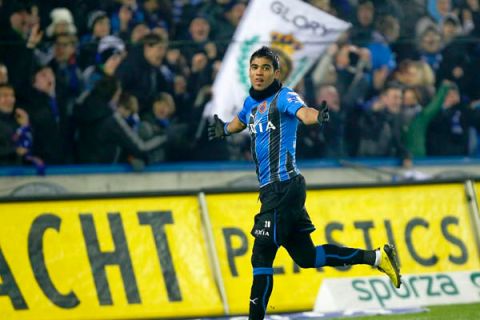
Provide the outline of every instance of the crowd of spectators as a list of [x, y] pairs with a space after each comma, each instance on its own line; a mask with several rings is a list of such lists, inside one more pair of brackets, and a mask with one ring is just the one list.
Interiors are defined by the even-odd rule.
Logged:
[[[241, 137], [227, 145], [225, 141], [207, 143], [202, 110], [212, 97], [211, 87], [228, 46], [248, 4], [248, 0], [30, 0], [2, 0], [0, 4], [0, 165], [34, 165], [41, 173], [45, 165], [77, 164], [129, 163], [140, 168], [146, 164], [176, 161], [249, 160], [250, 155], [247, 137]], [[331, 119], [323, 128], [300, 126], [297, 151], [299, 158], [398, 157], [406, 166], [412, 159], [428, 156], [480, 156], [480, 0], [308, 0], [311, 4], [352, 24], [352, 28], [336, 43], [331, 44], [323, 55], [295, 88], [310, 106], [319, 105], [323, 99], [330, 105]]]

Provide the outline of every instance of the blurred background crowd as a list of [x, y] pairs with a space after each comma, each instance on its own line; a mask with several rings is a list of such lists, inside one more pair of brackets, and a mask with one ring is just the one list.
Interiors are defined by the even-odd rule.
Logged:
[[[248, 136], [231, 137], [232, 141], [206, 142], [206, 120], [202, 116], [204, 107], [211, 99], [212, 85], [228, 46], [249, 1], [229, 0], [44, 0], [18, 1], [0, 0], [0, 165], [34, 165], [41, 171], [46, 165], [129, 163], [139, 168], [147, 164], [184, 161], [250, 160]], [[407, 167], [412, 159], [430, 156], [480, 156], [480, 0], [308, 0], [311, 4], [352, 24], [352, 28], [336, 43], [329, 44], [329, 48], [295, 88], [311, 107], [326, 99], [331, 111], [331, 121], [322, 128], [300, 126], [296, 155], [301, 159], [368, 157], [397, 157]]]

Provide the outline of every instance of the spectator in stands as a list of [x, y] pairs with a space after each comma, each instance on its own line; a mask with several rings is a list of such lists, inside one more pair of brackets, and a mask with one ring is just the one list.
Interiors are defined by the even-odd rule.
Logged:
[[[189, 136], [193, 137], [192, 146], [192, 151], [186, 159], [196, 161], [215, 161], [238, 160], [247, 159], [251, 160], [250, 148], [244, 143], [249, 140], [248, 136], [237, 135], [238, 139], [233, 141], [228, 145], [233, 145], [233, 149], [241, 146], [244, 152], [244, 156], [240, 159], [234, 158], [235, 154], [232, 155], [232, 148], [226, 144], [224, 140], [208, 141], [207, 136], [207, 132], [208, 118], [203, 116], [204, 112], [210, 108], [212, 104], [212, 89], [211, 85], [205, 85], [198, 93], [196, 97], [191, 97], [195, 100], [191, 109], [189, 126]], [[218, 74], [222, 62], [217, 61], [212, 64], [212, 79]]]
[[175, 103], [172, 96], [165, 92], [161, 92], [154, 100], [151, 112], [148, 113], [145, 118], [150, 124], [158, 126], [160, 128], [165, 129], [169, 127], [171, 123], [171, 119], [174, 115], [176, 110]]
[[371, 55], [373, 78], [373, 85], [374, 93], [382, 89], [389, 74], [396, 66], [395, 58], [390, 45], [397, 40], [399, 36], [399, 22], [395, 17], [388, 15], [386, 16], [379, 17], [375, 25], [375, 31], [373, 36], [373, 40], [369, 43], [367, 47], [370, 51]]
[[243, 15], [246, 8], [246, 4], [242, 2], [232, 1], [224, 7], [224, 11], [222, 16], [213, 24], [214, 28], [214, 39], [217, 44], [218, 53], [218, 57], [221, 58], [223, 57], [228, 47], [230, 41], [233, 37], [235, 31]]
[[174, 79], [174, 85], [173, 98], [175, 103], [176, 109], [176, 116], [180, 122], [184, 123], [188, 123], [192, 122], [191, 125], [195, 127], [195, 118], [192, 113], [193, 105], [193, 100], [194, 96], [187, 90], [187, 81], [183, 75], [176, 75]]
[[480, 43], [478, 47], [471, 50], [472, 54], [472, 58], [471, 62], [468, 67], [469, 73], [469, 79], [467, 88], [466, 93], [471, 100], [480, 100], [480, 77], [477, 75], [480, 75]]
[[322, 128], [310, 126], [301, 126], [297, 143], [297, 150], [299, 158], [341, 158], [347, 156], [345, 144], [345, 111], [341, 109], [340, 97], [335, 86], [329, 85], [325, 85], [317, 88], [315, 96], [316, 98], [315, 105], [320, 105], [322, 101], [326, 101], [329, 108], [330, 119], [329, 122], [324, 124]]
[[[190, 115], [189, 126], [191, 130], [190, 132], [192, 136], [195, 136], [195, 143], [199, 142], [196, 147], [201, 148], [204, 142], [200, 142], [201, 138], [200, 136], [203, 129], [205, 129], [206, 124], [207, 120], [203, 115], [205, 109], [211, 105], [212, 97], [212, 82], [211, 82], [204, 85], [198, 92], [194, 100], [193, 105], [190, 109], [191, 110]], [[217, 61], [212, 64], [211, 69], [211, 80], [213, 80], [220, 70], [221, 62]], [[219, 157], [215, 159], [221, 159], [228, 156], [221, 150], [222, 146], [226, 146], [226, 144], [218, 143], [214, 143], [212, 146], [213, 149], [217, 149]], [[233, 149], [238, 146], [237, 140], [229, 144], [230, 152], [233, 145]], [[241, 144], [243, 144], [243, 138], [238, 140], [242, 140]], [[209, 158], [212, 160], [215, 158]]]
[[[34, 148], [43, 148], [41, 152], [58, 152], [62, 159], [52, 159], [52, 154], [46, 155], [47, 163], [63, 163], [72, 161], [62, 157], [71, 154], [71, 126], [69, 118], [74, 100], [82, 106], [88, 101], [100, 101], [89, 96], [96, 83], [105, 78], [118, 77], [126, 91], [137, 97], [141, 116], [149, 112], [159, 92], [169, 92], [177, 106], [171, 123], [188, 123], [188, 139], [199, 143], [188, 152], [170, 151], [165, 159], [174, 160], [244, 159], [243, 153], [234, 150], [238, 143], [230, 143], [228, 151], [219, 144], [208, 144], [203, 140], [205, 123], [202, 114], [211, 99], [213, 81], [222, 56], [242, 16], [247, 0], [186, 0], [174, 1], [154, 0], [64, 1], [33, 1], [33, 6], [24, 1], [0, 1], [0, 85], [8, 83], [14, 86], [19, 104], [29, 111], [33, 135], [41, 142]], [[304, 98], [313, 104], [319, 94], [334, 97], [334, 89], [341, 98], [340, 117], [349, 134], [347, 142], [358, 142], [358, 132], [369, 133], [376, 146], [384, 146], [380, 140], [392, 141], [388, 132], [390, 125], [400, 122], [408, 147], [415, 156], [423, 156], [432, 142], [425, 138], [433, 104], [437, 108], [443, 80], [448, 79], [456, 83], [462, 95], [459, 105], [439, 110], [437, 117], [447, 117], [460, 112], [460, 126], [452, 126], [456, 132], [476, 125], [477, 113], [461, 105], [474, 104], [480, 99], [480, 45], [471, 38], [480, 36], [480, 0], [346, 0], [330, 1], [308, 1], [323, 10], [342, 17], [354, 25], [350, 33], [329, 48], [310, 74], [302, 80]], [[403, 106], [395, 117], [383, 102], [385, 87], [391, 81], [399, 82], [405, 89]], [[49, 65], [54, 73], [53, 82], [44, 74], [40, 83], [52, 82], [55, 93], [41, 89], [42, 85], [32, 88], [31, 78], [39, 77], [35, 65]], [[333, 138], [328, 138], [329, 127], [321, 133], [315, 132], [321, 156], [327, 156], [325, 147]], [[394, 152], [378, 152], [377, 156], [402, 154], [401, 149], [392, 142]], [[358, 143], [349, 148], [349, 154], [358, 156]], [[75, 32], [81, 41], [75, 54]], [[48, 41], [43, 41], [42, 27]], [[167, 48], [169, 40], [175, 47]], [[434, 99], [435, 87], [440, 88]], [[467, 119], [463, 128], [462, 119]], [[212, 148], [206, 153], [203, 148]]]
[[9, 81], [8, 74], [8, 70], [4, 63], [0, 63], [0, 84], [7, 84]]
[[420, 72], [418, 66], [414, 61], [410, 60], [403, 60], [399, 66], [393, 71], [391, 79], [405, 86], [414, 86], [418, 80]]
[[15, 95], [14, 88], [8, 84], [0, 84], [0, 165], [17, 165], [28, 162], [27, 159], [31, 155], [32, 137], [28, 115], [25, 110], [18, 108], [14, 110], [15, 102]]
[[325, 142], [323, 148], [323, 157], [332, 158], [339, 158], [346, 157], [347, 153], [345, 143], [345, 125], [346, 113], [349, 111], [342, 108], [340, 95], [334, 86], [324, 86], [316, 89], [316, 101], [315, 105], [320, 106], [322, 101], [326, 101], [329, 108], [329, 113], [330, 117], [329, 122], [324, 125], [323, 134], [325, 137]]
[[[118, 104], [117, 111], [134, 133], [138, 135], [141, 139], [145, 141], [150, 139], [151, 137], [146, 138], [145, 135], [142, 135], [144, 124], [141, 120], [138, 113], [138, 101], [135, 96], [131, 95], [126, 92], [122, 92], [119, 98]], [[130, 163], [135, 171], [143, 171], [146, 161], [140, 158], [135, 157], [124, 150], [122, 150], [121, 154], [118, 162], [126, 163]], [[152, 150], [148, 155], [148, 162], [152, 163], [151, 153], [157, 150]]]
[[126, 55], [125, 44], [120, 38], [113, 36], [105, 36], [100, 42], [98, 48], [97, 61], [96, 65], [88, 67], [83, 74], [86, 92], [91, 92], [97, 81], [107, 76], [114, 76], [115, 73], [118, 67]]
[[471, 62], [471, 58], [468, 52], [469, 43], [465, 40], [468, 40], [461, 34], [461, 27], [458, 18], [454, 15], [448, 15], [446, 16], [442, 26], [442, 39], [444, 43], [444, 47], [441, 53], [443, 58], [437, 71], [437, 83], [444, 79], [450, 80], [456, 82], [459, 87], [460, 92], [466, 91], [468, 87], [469, 77], [469, 72], [468, 68]]
[[82, 37], [80, 42], [79, 65], [83, 71], [84, 70], [91, 65], [95, 65], [98, 48], [99, 43], [102, 38], [110, 34], [111, 27], [110, 26], [110, 20], [106, 12], [99, 10], [90, 13], [87, 20], [87, 25], [90, 32]]
[[122, 92], [119, 99], [117, 111], [122, 117], [128, 125], [134, 132], [138, 133], [139, 128], [141, 121], [138, 112], [138, 101], [135, 96], [131, 95], [126, 92]]
[[132, 50], [116, 71], [116, 75], [121, 81], [123, 89], [136, 96], [139, 101], [140, 112], [141, 116], [152, 104], [153, 100], [157, 93], [162, 91], [171, 93], [173, 90], [172, 86], [173, 82], [173, 75], [169, 69], [164, 65], [164, 60], [168, 44], [163, 38], [155, 34], [149, 34], [142, 39], [143, 46], [137, 50]]
[[428, 26], [433, 24], [437, 27], [440, 27], [442, 23], [446, 16], [452, 12], [452, 4], [451, 0], [428, 0], [427, 11], [428, 15], [423, 17], [417, 22], [416, 29], [416, 35], [421, 34]]
[[69, 110], [73, 110], [73, 105], [78, 95], [79, 96], [83, 89], [83, 76], [81, 71], [77, 64], [76, 57], [76, 49], [77, 39], [75, 35], [66, 33], [55, 35], [55, 40], [53, 48], [53, 59], [48, 64], [52, 69], [55, 75], [56, 83], [56, 91], [59, 96], [65, 97], [66, 108]]
[[[212, 30], [216, 29], [216, 25], [217, 21], [221, 20], [227, 8], [233, 3], [240, 2], [236, 0], [214, 0], [212, 1], [204, 1], [200, 5], [198, 9], [190, 13], [189, 17], [186, 21], [189, 23], [197, 16], [202, 16], [209, 20], [212, 26]], [[195, 0], [189, 2], [195, 3]]]
[[404, 107], [412, 112], [405, 134], [405, 143], [407, 148], [413, 157], [424, 157], [427, 155], [426, 148], [427, 130], [431, 122], [441, 110], [448, 92], [450, 89], [457, 90], [452, 83], [444, 82], [428, 105], [423, 108], [420, 104], [420, 98], [417, 97], [417, 91], [409, 89], [405, 90], [404, 99]]
[[372, 0], [375, 7], [375, 11], [378, 16], [392, 15], [393, 16], [400, 20], [400, 19], [404, 18], [403, 7], [404, 7], [401, 1], [406, 1], [404, 0]]
[[138, 4], [136, 0], [122, 0], [117, 10], [112, 14], [111, 19], [111, 30], [112, 34], [116, 35], [123, 38], [130, 34], [134, 26], [140, 23], [143, 23], [145, 19], [144, 13], [142, 9]]
[[[422, 2], [425, 0], [393, 0], [383, 1], [375, 0], [375, 5], [380, 15], [393, 15], [398, 19], [400, 26], [400, 36], [397, 42], [391, 44], [391, 48], [395, 53], [397, 62], [407, 59], [418, 60], [418, 53], [415, 41], [411, 41], [414, 36], [417, 23], [422, 17], [426, 15], [426, 10]], [[417, 34], [417, 37], [424, 32], [422, 31]], [[385, 6], [381, 4], [385, 2]]]
[[430, 156], [464, 156], [468, 155], [469, 149], [469, 129], [471, 125], [479, 125], [470, 123], [473, 118], [470, 110], [461, 102], [460, 93], [457, 88], [453, 87], [448, 92], [443, 102], [441, 109], [431, 121], [428, 128], [427, 135], [427, 154]]
[[51, 19], [51, 23], [46, 30], [46, 34], [49, 39], [55, 39], [58, 35], [62, 34], [72, 35], [76, 35], [77, 31], [71, 12], [66, 8], [57, 8], [52, 11], [50, 15]]
[[360, 0], [356, 9], [356, 14], [355, 19], [353, 22], [353, 26], [350, 30], [350, 39], [352, 44], [363, 47], [367, 45], [371, 41], [373, 34], [374, 30], [374, 26], [375, 8], [371, 0]]
[[[0, 21], [0, 61], [7, 66], [9, 73], [9, 80], [12, 85], [19, 90], [22, 90], [29, 85], [27, 80], [31, 72], [33, 61], [33, 51], [40, 42], [43, 36], [42, 32], [39, 24], [29, 25], [30, 16], [29, 11], [31, 8], [19, 1], [14, 1], [9, 14], [7, 14], [9, 24], [6, 24], [6, 21]], [[2, 9], [8, 10], [10, 8], [7, 7]]]
[[207, 53], [203, 51], [199, 51], [192, 57], [191, 66], [191, 72], [188, 83], [188, 90], [192, 95], [197, 96], [200, 92], [205, 86], [209, 86], [213, 83], [212, 72], [212, 65], [207, 57]]
[[432, 70], [428, 64], [423, 61], [419, 61], [405, 60], [400, 62], [400, 63], [393, 73], [392, 75], [392, 79], [397, 82], [406, 87], [420, 87], [425, 92], [429, 93], [428, 99], [432, 97], [435, 90], [435, 76]]
[[11, 1], [8, 3], [2, 4], [1, 8], [3, 17], [6, 17], [7, 19], [0, 22], [2, 25], [2, 35], [7, 36], [12, 36], [11, 40], [24, 40], [19, 42], [24, 42], [28, 38], [28, 34], [31, 28], [30, 23], [30, 11], [31, 7], [24, 2], [18, 1]]
[[85, 100], [83, 104], [77, 106], [75, 110], [75, 117], [78, 124], [78, 139], [77, 143], [78, 149], [78, 159], [80, 163], [117, 163], [122, 162], [122, 154], [126, 154], [131, 155], [136, 158], [148, 161], [148, 153], [155, 149], [162, 146], [166, 139], [162, 137], [156, 137], [144, 142], [135, 131], [130, 128], [128, 124], [117, 110], [118, 101], [122, 91], [119, 81], [112, 77], [105, 77], [97, 82], [91, 93]]
[[29, 114], [33, 132], [34, 143], [33, 148], [33, 153], [43, 159], [47, 165], [65, 164], [72, 161], [73, 143], [71, 120], [71, 113], [67, 110], [64, 97], [58, 96], [56, 92], [56, 82], [55, 75], [51, 67], [47, 66], [40, 66], [33, 72], [32, 79], [32, 86], [28, 91], [20, 93], [21, 104]]
[[408, 126], [411, 122], [414, 117], [420, 112], [421, 112], [423, 108], [422, 103], [424, 99], [422, 90], [418, 87], [405, 87], [403, 91], [402, 114], [403, 119], [402, 123], [408, 124], [402, 128], [405, 133], [408, 128]]
[[[427, 10], [424, 4], [425, 0], [392, 0], [398, 4], [398, 8], [402, 11], [402, 15], [398, 16], [401, 28], [401, 37], [403, 41], [411, 42], [412, 37], [415, 37], [416, 25], [419, 20], [423, 17], [427, 15]], [[382, 2], [377, 0], [377, 3]], [[415, 43], [411, 43], [412, 45]]]
[[442, 47], [442, 41], [441, 34], [435, 26], [430, 26], [423, 31], [419, 36], [417, 43], [420, 59], [428, 63], [434, 72], [437, 72], [443, 59], [441, 51]]
[[155, 26], [162, 25], [166, 30], [169, 35], [172, 28], [172, 15], [171, 10], [172, 10], [170, 1], [152, 0], [143, 0], [143, 5], [142, 5], [146, 23], [150, 28], [154, 28]]
[[151, 26], [150, 30], [152, 34], [156, 34], [167, 41], [169, 40], [169, 34], [168, 29], [165, 23], [161, 22], [157, 23], [159, 24], [153, 25]]
[[209, 21], [203, 16], [197, 16], [190, 22], [188, 35], [186, 35], [185, 40], [190, 41], [188, 44], [180, 48], [187, 61], [191, 63], [194, 55], [200, 51], [207, 53], [207, 58], [211, 61], [215, 60], [218, 54], [217, 50], [217, 46], [211, 39], [211, 27]]
[[370, 89], [370, 77], [369, 73], [371, 68], [370, 53], [367, 49], [348, 44], [342, 44], [339, 49], [338, 44], [331, 44], [314, 69], [311, 75], [313, 89], [323, 85], [334, 84], [342, 98], [342, 105], [345, 109], [349, 109], [358, 104], [363, 103]]
[[189, 64], [186, 60], [185, 58], [182, 54], [179, 48], [170, 48], [167, 50], [165, 64], [167, 65], [169, 69], [177, 75], [183, 75], [184, 77], [188, 77], [190, 73], [190, 69]]
[[152, 163], [157, 163], [166, 161], [169, 156], [168, 152], [175, 148], [172, 144], [174, 135], [177, 141], [182, 141], [184, 145], [178, 145], [176, 149], [184, 149], [189, 145], [185, 137], [179, 137], [186, 132], [175, 132], [177, 128], [174, 128], [175, 123], [173, 118], [175, 113], [175, 103], [171, 95], [165, 92], [161, 92], [154, 100], [151, 112], [146, 114], [144, 123], [142, 121], [142, 137], [145, 139], [150, 139], [154, 137], [164, 137], [166, 140], [166, 144], [164, 148], [159, 148], [151, 152], [149, 156]]
[[187, 0], [185, 1], [174, 1], [172, 4], [172, 13], [174, 25], [174, 29], [173, 32], [174, 38], [179, 39], [184, 38], [188, 31], [189, 25], [192, 20], [199, 14], [207, 14], [216, 12], [209, 7], [214, 4], [228, 2], [231, 0], [223, 0], [207, 1]]
[[448, 14], [443, 20], [440, 28], [442, 37], [443, 45], [445, 46], [449, 44], [451, 42], [458, 36], [462, 35], [462, 28], [460, 22], [458, 18], [455, 14]]
[[370, 71], [371, 62], [371, 58], [369, 50], [365, 48], [360, 48], [349, 44], [341, 46], [335, 58], [336, 80], [335, 84], [342, 99], [343, 106], [347, 109], [350, 109], [359, 104], [363, 103], [368, 93], [370, 87], [368, 75]]
[[[310, 77], [305, 80], [310, 81], [313, 83], [306, 86], [311, 86], [312, 89], [327, 84], [334, 84], [337, 79], [336, 63], [337, 55], [339, 50], [339, 46], [335, 43], [333, 43], [327, 48], [318, 62], [309, 75]], [[314, 97], [309, 97], [308, 94], [304, 97], [309, 101], [315, 101]]]
[[140, 44], [141, 46], [141, 41], [144, 37], [150, 33], [150, 30], [148, 26], [144, 23], [139, 23], [134, 26], [131, 33], [129, 38], [125, 35], [120, 35], [120, 36], [127, 44], [129, 48], [135, 47], [135, 46]]
[[363, 157], [396, 157], [405, 161], [410, 158], [408, 151], [401, 140], [402, 130], [401, 116], [402, 100], [403, 93], [400, 87], [394, 85], [390, 85], [383, 90], [378, 98], [373, 104], [371, 109], [362, 111], [358, 115], [354, 114], [355, 121], [349, 121], [349, 125], [354, 125], [348, 128], [347, 140], [352, 142], [351, 147], [354, 156]]
[[472, 16], [471, 17], [471, 21], [473, 25], [473, 29], [471, 30], [470, 34], [475, 37], [480, 37], [480, 4], [479, 0], [466, 0], [466, 7], [463, 9], [462, 14], [463, 16], [468, 15]]

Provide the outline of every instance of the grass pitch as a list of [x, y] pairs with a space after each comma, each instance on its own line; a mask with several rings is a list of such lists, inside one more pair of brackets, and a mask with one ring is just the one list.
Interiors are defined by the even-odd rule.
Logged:
[[352, 319], [359, 320], [428, 320], [480, 320], [480, 302], [475, 304], [448, 305], [444, 306], [436, 306], [428, 307], [428, 312], [412, 314], [406, 314], [382, 316], [355, 317], [343, 318], [339, 318], [337, 319], [352, 320]]

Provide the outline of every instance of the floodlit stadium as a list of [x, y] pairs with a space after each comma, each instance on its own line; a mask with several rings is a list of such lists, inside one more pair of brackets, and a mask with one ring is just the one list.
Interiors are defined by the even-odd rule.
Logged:
[[480, 316], [480, 0], [51, 0], [0, 0], [0, 320], [268, 319], [273, 320], [339, 319], [474, 320]]

